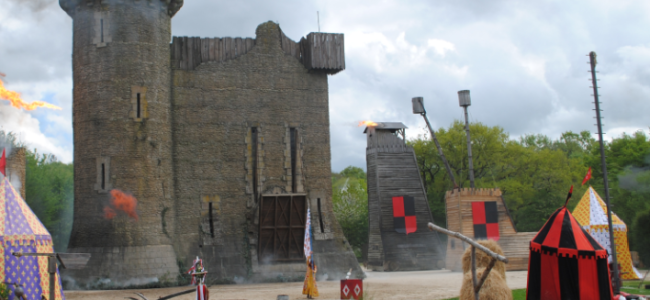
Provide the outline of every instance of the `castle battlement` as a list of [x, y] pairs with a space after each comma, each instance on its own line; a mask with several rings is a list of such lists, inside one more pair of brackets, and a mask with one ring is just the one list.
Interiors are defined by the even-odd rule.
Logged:
[[135, 5], [139, 5], [151, 7], [155, 7], [157, 5], [162, 11], [166, 11], [169, 16], [172, 17], [178, 12], [183, 5], [184, 0], [59, 0], [60, 7], [69, 14], [68, 15], [74, 18], [75, 12], [80, 9], [102, 10], [106, 10], [108, 6], [113, 5], [127, 4], [131, 7], [135, 7]]

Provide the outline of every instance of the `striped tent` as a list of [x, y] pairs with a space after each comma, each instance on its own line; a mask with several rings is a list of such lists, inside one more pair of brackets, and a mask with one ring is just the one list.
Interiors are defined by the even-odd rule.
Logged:
[[[49, 289], [48, 258], [31, 256], [16, 257], [11, 254], [15, 252], [46, 253], [53, 253], [52, 237], [9, 181], [5, 177], [0, 183], [0, 281], [22, 284], [27, 299], [41, 299], [42, 294], [49, 298]], [[65, 299], [61, 286], [60, 277], [57, 270], [56, 295], [55, 300], [61, 300]], [[12, 291], [8, 300], [15, 299]]]
[[554, 212], [546, 223], [530, 243], [530, 249], [527, 290], [527, 300], [564, 299], [590, 299], [611, 300], [613, 297], [608, 267], [606, 250], [581, 227], [565, 206]]
[[[576, 219], [591, 236], [607, 249], [608, 253], [611, 253], [609, 229], [607, 215], [607, 208], [604, 202], [592, 187], [589, 188], [576, 207], [573, 212]], [[627, 225], [612, 211], [612, 222], [615, 242], [616, 246], [617, 262], [620, 266], [621, 279], [630, 280], [636, 280], [641, 279], [642, 275], [634, 268], [631, 257], [627, 235]], [[608, 260], [611, 261], [611, 255]]]

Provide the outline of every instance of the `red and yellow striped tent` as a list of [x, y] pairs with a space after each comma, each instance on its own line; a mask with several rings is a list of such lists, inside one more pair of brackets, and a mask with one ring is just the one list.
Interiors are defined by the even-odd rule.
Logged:
[[[583, 196], [573, 212], [574, 217], [589, 234], [611, 253], [609, 230], [607, 215], [607, 208], [605, 203], [591, 186]], [[616, 244], [617, 261], [620, 265], [621, 279], [628, 280], [640, 279], [643, 276], [633, 267], [627, 236], [627, 225], [612, 211], [612, 220], [615, 244]], [[609, 259], [611, 262], [611, 255]]]

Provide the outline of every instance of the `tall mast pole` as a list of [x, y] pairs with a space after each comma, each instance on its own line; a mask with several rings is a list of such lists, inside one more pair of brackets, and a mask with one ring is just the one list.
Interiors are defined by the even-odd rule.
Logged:
[[605, 199], [607, 210], [609, 230], [610, 244], [612, 263], [612, 271], [615, 283], [613, 285], [615, 295], [619, 293], [620, 289], [620, 284], [616, 250], [616, 246], [614, 238], [612, 219], [612, 214], [610, 202], [608, 181], [607, 176], [607, 170], [605, 153], [600, 112], [601, 113], [596, 75], [596, 53], [592, 51], [589, 55], [590, 61], [592, 80], [592, 84], [594, 99], [599, 140], [601, 160], [601, 164], [603, 176], [605, 193]]
[[426, 111], [423, 104], [423, 97], [412, 97], [413, 111], [414, 114], [420, 114], [424, 119], [431, 134], [431, 138], [434, 142], [438, 150], [440, 156], [444, 164], [450, 178], [453, 184], [455, 189], [459, 187], [456, 181], [452, 171], [434, 132], [426, 115]]
[[469, 174], [470, 184], [471, 188], [475, 188], [474, 179], [474, 174], [473, 165], [471, 144], [469, 123], [468, 120], [468, 107], [471, 105], [470, 92], [469, 90], [463, 90], [458, 92], [459, 100], [459, 105], [464, 108], [465, 126], [466, 132], [468, 153], [469, 163]]

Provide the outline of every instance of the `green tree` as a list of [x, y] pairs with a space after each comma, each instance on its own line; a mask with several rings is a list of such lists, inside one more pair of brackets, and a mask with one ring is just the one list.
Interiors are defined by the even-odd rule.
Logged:
[[45, 154], [39, 154], [36, 150], [27, 152], [26, 201], [30, 207], [48, 230], [52, 236], [56, 252], [63, 252], [67, 247], [72, 224], [73, 202], [74, 196], [73, 165], [59, 162], [54, 156]]
[[[537, 231], [555, 209], [562, 206], [570, 185], [576, 184], [587, 170], [581, 163], [581, 158], [590, 144], [588, 133], [575, 134], [570, 132], [565, 133], [560, 140], [554, 141], [544, 135], [525, 135], [517, 141], [511, 140], [508, 133], [498, 126], [490, 127], [480, 123], [470, 123], [475, 184], [476, 188], [500, 188], [518, 230], [527, 231]], [[445, 215], [445, 192], [453, 187], [433, 142], [423, 136], [408, 142], [414, 147], [423, 181], [427, 189], [427, 195], [435, 222], [444, 226], [446, 222]], [[460, 187], [469, 187], [469, 180], [466, 137], [463, 122], [456, 121], [448, 128], [442, 128], [435, 132], [456, 179]], [[577, 187], [575, 193], [583, 192], [587, 188]]]
[[349, 166], [340, 173], [332, 173], [332, 184], [333, 188], [332, 197], [333, 207], [335, 216], [341, 227], [357, 258], [362, 259], [362, 250], [367, 243], [368, 235], [368, 216], [366, 174], [361, 168]]
[[643, 261], [645, 265], [650, 265], [650, 209], [644, 212], [640, 213], [636, 218], [631, 228], [630, 240], [636, 247], [636, 249], [639, 253], [640, 259]]

